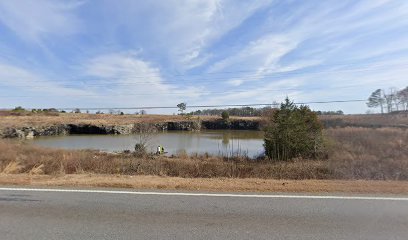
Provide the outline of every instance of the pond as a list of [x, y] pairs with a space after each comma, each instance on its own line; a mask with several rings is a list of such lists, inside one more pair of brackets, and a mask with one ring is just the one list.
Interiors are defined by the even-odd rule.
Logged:
[[230, 156], [233, 152], [235, 154], [246, 155], [250, 157], [255, 157], [263, 153], [263, 131], [229, 130], [204, 130], [199, 132], [181, 131], [168, 131], [152, 134], [148, 136], [141, 136], [136, 134], [132, 135], [77, 135], [59, 136], [41, 137], [30, 140], [31, 144], [47, 147], [67, 149], [89, 149], [100, 150], [110, 152], [128, 150], [133, 150], [135, 144], [139, 142], [141, 138], [146, 141], [149, 151], [155, 152], [158, 145], [162, 145], [169, 156], [170, 155], [185, 151], [188, 154], [198, 153], [199, 154], [208, 153], [214, 155]]

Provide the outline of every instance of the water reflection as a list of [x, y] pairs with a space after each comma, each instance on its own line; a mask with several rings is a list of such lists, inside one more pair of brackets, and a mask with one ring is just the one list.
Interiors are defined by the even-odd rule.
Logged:
[[[148, 147], [153, 153], [158, 145], [162, 145], [169, 154], [175, 154], [179, 151], [185, 151], [190, 154], [193, 153], [207, 153], [219, 155], [229, 155], [234, 152], [243, 154], [246, 153], [251, 157], [257, 156], [263, 152], [263, 133], [259, 131], [244, 131], [222, 130], [216, 130], [212, 131], [191, 132], [185, 131], [173, 131], [157, 133], [149, 137], [148, 142]], [[41, 137], [31, 140], [33, 144], [49, 147], [69, 149], [97, 149], [105, 151], [113, 151], [132, 150], [134, 146], [139, 140], [139, 135], [71, 135], [67, 136]]]

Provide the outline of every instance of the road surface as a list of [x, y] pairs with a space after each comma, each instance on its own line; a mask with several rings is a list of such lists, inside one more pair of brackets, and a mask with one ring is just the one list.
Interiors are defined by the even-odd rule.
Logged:
[[99, 191], [90, 191], [86, 190], [75, 192], [67, 191], [16, 189], [0, 188], [0, 239], [7, 240], [42, 239], [169, 239], [326, 239], [408, 239], [408, 198], [382, 198], [328, 197], [293, 195], [283, 195], [267, 196], [261, 195], [243, 196], [238, 194], [224, 195], [199, 195], [163, 193], [129, 192], [103, 190]]

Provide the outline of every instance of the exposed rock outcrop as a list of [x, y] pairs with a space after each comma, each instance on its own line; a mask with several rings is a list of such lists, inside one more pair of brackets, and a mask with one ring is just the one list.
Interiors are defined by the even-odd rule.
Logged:
[[0, 138], [16, 138], [29, 139], [33, 138], [37, 136], [45, 136], [64, 135], [69, 134], [69, 127], [65, 125], [50, 125], [52, 126], [40, 127], [23, 127], [18, 129], [14, 128], [6, 128], [2, 130], [0, 130]]
[[225, 120], [207, 121], [203, 121], [202, 124], [203, 128], [208, 129], [218, 129], [218, 130], [222, 129], [243, 130], [260, 130], [260, 122], [258, 121], [244, 120], [238, 119], [240, 120], [223, 121]]
[[199, 131], [201, 128], [201, 122], [199, 121], [185, 121], [181, 122], [168, 122], [167, 125], [167, 130], [177, 130], [194, 131]]
[[260, 123], [256, 121], [244, 120], [239, 120], [225, 121], [221, 120], [209, 121], [197, 121], [195, 120], [191, 121], [185, 120], [187, 121], [155, 123], [142, 123], [122, 125], [109, 125], [87, 124], [66, 124], [46, 126], [40, 126], [38, 127], [34, 126], [18, 128], [10, 128], [0, 129], [0, 138], [15, 138], [28, 139], [40, 136], [67, 135], [68, 134], [130, 134], [139, 132], [143, 128], [152, 131], [178, 130], [189, 131], [198, 131], [202, 129], [223, 129], [246, 130], [260, 130]]

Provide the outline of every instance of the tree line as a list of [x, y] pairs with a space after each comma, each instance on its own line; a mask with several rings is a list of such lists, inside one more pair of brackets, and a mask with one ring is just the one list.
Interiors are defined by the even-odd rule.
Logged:
[[238, 108], [218, 109], [206, 109], [190, 112], [191, 115], [200, 115], [215, 116], [219, 116], [224, 112], [228, 113], [229, 116], [243, 116], [241, 117], [248, 116], [262, 116], [264, 112], [269, 111], [273, 109], [272, 107], [255, 108], [249, 107], [241, 107], [243, 108]]
[[[230, 116], [251, 117], [254, 117], [263, 116], [268, 113], [277, 109], [279, 108], [277, 107], [273, 107], [269, 106], [267, 107], [259, 108], [245, 107], [239, 108], [217, 109], [206, 109], [194, 111], [188, 114], [195, 115], [217, 116], [221, 116], [223, 113], [227, 113]], [[316, 111], [315, 113], [318, 115], [342, 115], [344, 114], [342, 110], [338, 110], [336, 111]]]
[[371, 93], [366, 104], [370, 108], [380, 108], [381, 113], [387, 112], [387, 113], [403, 111], [408, 111], [408, 85], [406, 88], [399, 90], [395, 88], [392, 88], [387, 91], [382, 89], [378, 89]]

